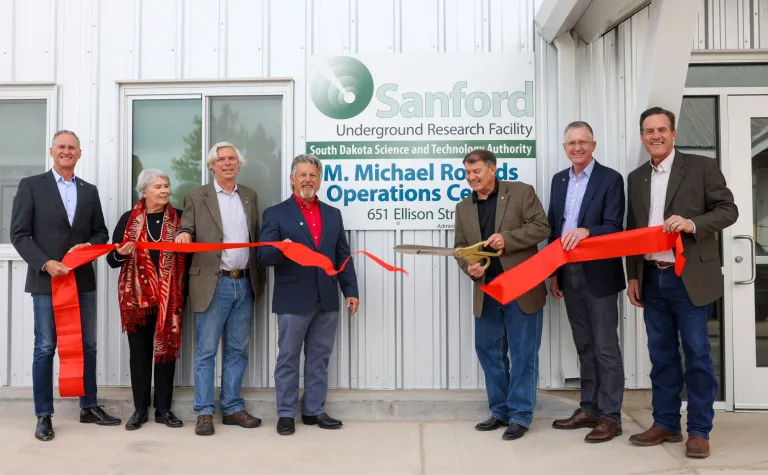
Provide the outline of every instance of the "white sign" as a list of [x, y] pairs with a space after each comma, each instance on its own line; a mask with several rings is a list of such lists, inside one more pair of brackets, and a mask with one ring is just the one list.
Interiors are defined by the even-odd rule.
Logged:
[[346, 229], [373, 230], [454, 228], [454, 206], [472, 192], [465, 180], [462, 159], [472, 150], [483, 148], [493, 151], [498, 159], [497, 177], [502, 180], [519, 180], [535, 186], [536, 178], [534, 96], [534, 56], [530, 53], [513, 55], [383, 55], [312, 57], [310, 61], [307, 113], [307, 152], [318, 156], [325, 164], [320, 198], [342, 210]]

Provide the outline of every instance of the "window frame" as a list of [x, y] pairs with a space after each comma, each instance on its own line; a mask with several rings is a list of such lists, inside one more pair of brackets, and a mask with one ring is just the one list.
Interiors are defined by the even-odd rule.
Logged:
[[[14, 100], [46, 100], [46, 140], [48, 140], [58, 128], [59, 121], [58, 110], [58, 85], [51, 83], [23, 83], [16, 82], [12, 83], [0, 83], [0, 102]], [[11, 243], [0, 243], [0, 260], [8, 260], [17, 261], [23, 260]], [[48, 151], [49, 147], [46, 141], [45, 147], [46, 159], [44, 168], [40, 170], [40, 173], [44, 173], [52, 167], [52, 159]]]
[[[287, 177], [290, 172], [290, 165], [294, 152], [294, 80], [289, 78], [267, 78], [248, 80], [175, 81], [118, 81], [119, 89], [118, 191], [118, 209], [128, 209], [133, 206], [132, 199], [132, 124], [133, 100], [201, 99], [203, 151], [202, 149], [203, 165], [201, 169], [201, 185], [207, 183], [209, 173], [204, 165], [209, 146], [210, 99], [220, 97], [236, 98], [251, 97], [280, 97], [282, 101], [281, 173]], [[285, 197], [288, 190], [288, 180], [281, 180], [281, 195]]]

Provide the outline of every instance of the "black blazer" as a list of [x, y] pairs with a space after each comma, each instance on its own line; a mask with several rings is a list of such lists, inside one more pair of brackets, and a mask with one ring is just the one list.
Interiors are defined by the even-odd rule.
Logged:
[[[577, 226], [590, 230], [590, 237], [598, 236], [622, 231], [625, 211], [624, 182], [622, 176], [616, 171], [600, 164], [595, 160], [593, 169], [587, 185], [579, 213]], [[584, 262], [583, 267], [587, 283], [593, 295], [600, 297], [618, 293], [626, 288], [622, 258], [614, 258]], [[561, 237], [562, 228], [565, 223], [565, 210], [567, 191], [570, 178], [570, 167], [553, 175], [548, 216], [551, 231], [549, 242], [553, 242]], [[554, 275], [559, 277], [560, 269]]]
[[[28, 177], [21, 180], [13, 202], [10, 235], [13, 246], [28, 265], [25, 292], [51, 294], [51, 276], [41, 269], [48, 260], [61, 261], [72, 246], [83, 243], [100, 244], [107, 243], [109, 236], [104, 220], [97, 187], [77, 177], [77, 204], [72, 226], [70, 224], [53, 174], [50, 170], [44, 174]], [[96, 287], [94, 269], [92, 265], [83, 265], [74, 270], [79, 292], [93, 291]]]

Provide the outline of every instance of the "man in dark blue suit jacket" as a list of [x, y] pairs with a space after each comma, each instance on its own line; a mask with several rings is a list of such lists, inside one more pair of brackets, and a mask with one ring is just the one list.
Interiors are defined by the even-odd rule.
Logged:
[[[621, 258], [616, 258], [564, 265], [551, 278], [551, 294], [558, 299], [565, 297], [565, 304], [580, 362], [581, 382], [581, 406], [570, 418], [555, 421], [552, 426], [560, 429], [593, 428], [584, 440], [592, 443], [608, 441], [621, 434], [621, 410], [624, 385], [623, 362], [617, 334], [618, 320], [618, 295], [625, 287], [624, 271]], [[565, 132], [564, 149], [573, 166], [554, 175], [552, 183], [548, 217], [551, 230], [549, 242], [560, 239], [565, 250], [576, 248], [582, 239], [622, 231], [625, 208], [624, 185], [622, 176], [614, 170], [598, 163], [592, 155], [596, 145], [591, 127], [585, 122], [578, 121], [567, 125]]]
[[[275, 380], [278, 417], [277, 432], [282, 435], [294, 434], [295, 429], [294, 420], [299, 387], [299, 369], [302, 346], [305, 346], [304, 385], [305, 390], [302, 400], [302, 419], [305, 424], [312, 425], [316, 424], [325, 429], [339, 429], [343, 423], [326, 415], [324, 407], [328, 386], [327, 366], [334, 343], [340, 308], [338, 290], [340, 286], [351, 316], [356, 313], [359, 303], [356, 276], [352, 259], [348, 262], [346, 268], [336, 276], [330, 276], [318, 267], [303, 267], [288, 259], [276, 248], [264, 247], [258, 250], [259, 263], [274, 267], [275, 279], [272, 310], [278, 317], [278, 355], [275, 371]], [[326, 256], [339, 268], [350, 255], [350, 249], [347, 241], [340, 211], [318, 200], [317, 194], [322, 178], [322, 163], [313, 155], [299, 155], [293, 160], [290, 177], [294, 192], [287, 200], [264, 211], [260, 242], [290, 241], [300, 243]]]

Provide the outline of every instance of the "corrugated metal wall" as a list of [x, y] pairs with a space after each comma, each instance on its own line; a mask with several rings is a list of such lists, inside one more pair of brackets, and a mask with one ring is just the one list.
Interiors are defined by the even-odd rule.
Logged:
[[768, 49], [768, 0], [701, 0], [704, 5], [698, 18], [698, 27], [693, 42], [693, 49], [724, 50], [757, 49]]
[[[527, 51], [536, 50], [538, 169], [537, 190], [546, 207], [551, 175], [565, 166], [557, 123], [557, 50], [534, 34], [534, 0], [0, 0], [0, 82], [45, 82], [59, 85], [58, 126], [75, 130], [81, 137], [84, 153], [78, 175], [99, 185], [108, 226], [112, 229], [123, 209], [118, 209], [117, 182], [118, 152], [118, 79], [163, 80], [221, 78], [290, 77], [295, 80], [294, 150], [304, 149], [306, 54]], [[401, 243], [452, 245], [451, 231], [350, 232], [351, 247], [370, 251], [411, 271], [410, 277], [393, 276], [364, 260], [356, 260], [362, 301], [361, 312], [354, 319], [342, 318], [331, 366], [331, 386], [357, 388], [477, 388], [485, 385], [475, 356], [470, 283], [448, 259], [419, 260], [394, 255], [392, 246]], [[634, 125], [634, 96], [649, 13], [646, 8], [590, 45], [578, 44], [581, 117], [595, 126], [601, 161], [627, 175], [625, 127]], [[30, 386], [33, 328], [31, 298], [22, 292], [26, 264], [16, 258], [0, 260], [0, 385]], [[703, 49], [768, 48], [768, 0], [702, 0], [706, 6], [701, 15], [693, 47]], [[116, 275], [99, 262], [99, 385], [129, 385], [126, 337], [120, 333], [116, 302]], [[559, 388], [579, 383], [576, 357], [562, 302], [547, 305], [541, 353], [540, 387]], [[622, 303], [621, 339], [624, 349], [627, 387], [649, 387], [644, 325], [627, 302]], [[246, 386], [273, 386], [276, 332], [274, 315], [256, 316]], [[187, 318], [183, 353], [176, 384], [192, 385], [192, 320]]]
[[[59, 88], [58, 126], [78, 131], [85, 154], [77, 174], [99, 186], [108, 227], [112, 228], [124, 209], [118, 209], [117, 181], [118, 153], [118, 80], [164, 80], [220, 78], [289, 77], [295, 79], [294, 150], [304, 149], [306, 56], [312, 54], [447, 52], [533, 51], [534, 47], [533, 0], [508, 1], [498, 0], [349, 1], [329, 0], [0, 0], [0, 82], [55, 82]], [[354, 319], [342, 318], [331, 366], [331, 386], [358, 388], [477, 388], [483, 383], [474, 352], [470, 286], [453, 262], [443, 259], [416, 262], [393, 255], [392, 246], [405, 241], [449, 245], [454, 238], [448, 231], [350, 232], [352, 248], [365, 249], [411, 270], [410, 277], [393, 276], [364, 260], [356, 260], [361, 291], [361, 311]], [[1, 288], [0, 331], [0, 384], [30, 386], [33, 332], [31, 298], [22, 292], [26, 265], [17, 259], [0, 262]], [[126, 337], [120, 333], [115, 290], [116, 275], [101, 262], [96, 265], [99, 281], [99, 383], [103, 385], [129, 385]], [[271, 387], [275, 353], [276, 329], [274, 316], [257, 316], [252, 337], [250, 365], [245, 385]], [[176, 383], [192, 385], [193, 319], [185, 322], [184, 346]]]

